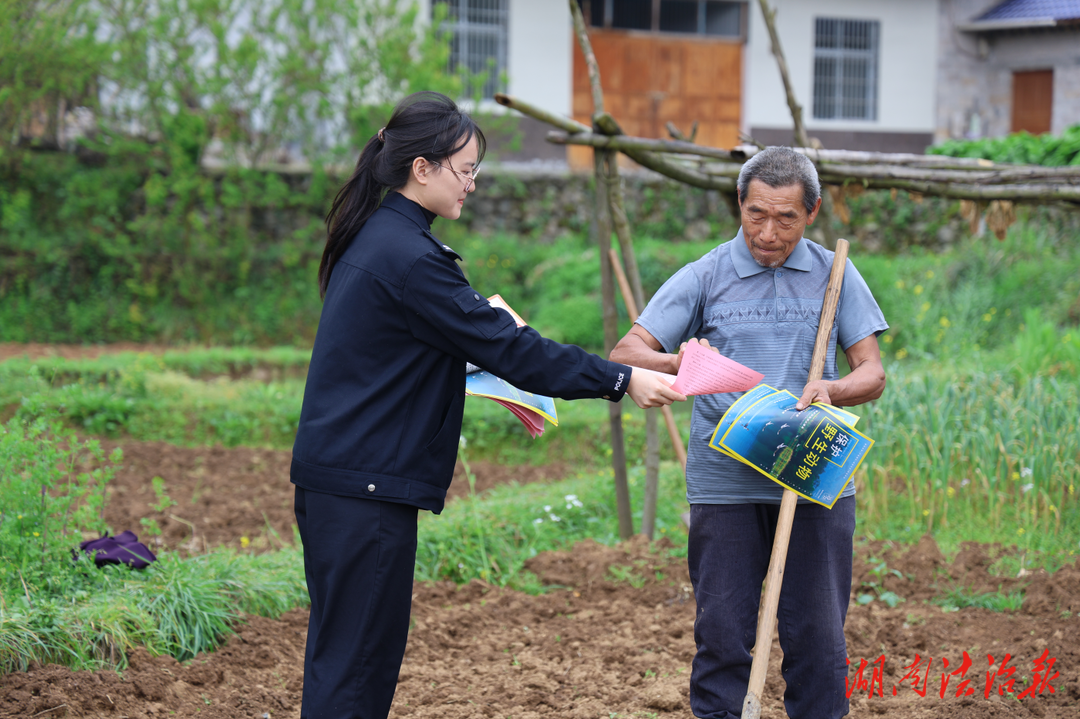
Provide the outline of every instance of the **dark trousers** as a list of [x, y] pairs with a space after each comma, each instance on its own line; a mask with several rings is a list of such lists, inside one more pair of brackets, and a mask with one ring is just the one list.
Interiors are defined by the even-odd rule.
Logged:
[[408, 636], [417, 538], [417, 508], [406, 505], [312, 492], [296, 487], [295, 513], [303, 545], [306, 578], [311, 604], [305, 659], [301, 719], [385, 719], [389, 713]]
[[[691, 505], [688, 562], [697, 605], [694, 633], [698, 649], [692, 666], [690, 700], [693, 714], [704, 719], [739, 718], [749, 681], [759, 606], [775, 533], [779, 505], [753, 504]], [[785, 706], [791, 719], [836, 719], [849, 713], [845, 687], [847, 672], [844, 626], [849, 599], [852, 569], [852, 542], [855, 526], [855, 497], [839, 499], [831, 510], [816, 504], [799, 504], [795, 513], [779, 603], [777, 625], [783, 654], [782, 673], [786, 683]]]

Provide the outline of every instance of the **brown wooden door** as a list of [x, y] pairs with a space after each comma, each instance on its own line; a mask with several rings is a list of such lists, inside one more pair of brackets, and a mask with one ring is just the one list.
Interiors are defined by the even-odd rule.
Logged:
[[1012, 115], [1011, 132], [1026, 131], [1033, 134], [1045, 133], [1051, 131], [1051, 123], [1053, 96], [1053, 69], [1043, 70], [1014, 72], [1012, 86]]
[[[604, 93], [605, 108], [620, 124], [626, 134], [655, 138], [666, 137], [665, 122], [672, 121], [684, 132], [689, 132], [693, 123], [698, 122], [697, 143], [720, 147], [732, 147], [738, 143], [742, 72], [742, 43], [737, 41], [601, 30], [591, 27], [590, 38], [599, 67]], [[575, 119], [591, 126], [592, 96], [583, 56], [575, 41], [573, 72], [573, 114]], [[592, 167], [591, 148], [570, 146], [569, 159], [572, 168]]]

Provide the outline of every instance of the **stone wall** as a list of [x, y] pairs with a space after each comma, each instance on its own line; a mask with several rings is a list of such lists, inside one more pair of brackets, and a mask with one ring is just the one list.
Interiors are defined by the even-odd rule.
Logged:
[[[593, 175], [560, 170], [515, 170], [485, 167], [479, 178], [478, 189], [469, 197], [459, 222], [477, 233], [501, 232], [526, 236], [542, 242], [551, 241], [563, 234], [589, 231], [594, 221], [596, 200]], [[719, 192], [702, 190], [684, 185], [650, 172], [639, 171], [622, 174], [627, 213], [635, 233], [665, 239], [704, 239], [737, 226], [737, 221]]]

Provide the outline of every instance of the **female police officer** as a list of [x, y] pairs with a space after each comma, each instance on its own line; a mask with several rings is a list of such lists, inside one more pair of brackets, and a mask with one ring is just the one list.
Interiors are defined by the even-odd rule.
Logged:
[[320, 288], [325, 300], [311, 361], [291, 470], [311, 604], [301, 716], [307, 719], [387, 717], [407, 639], [415, 558], [417, 509], [440, 513], [452, 477], [463, 414], [465, 363], [470, 360], [524, 390], [569, 399], [601, 397], [616, 402], [626, 393], [642, 408], [686, 399], [656, 377], [546, 339], [528, 327], [518, 327], [507, 312], [491, 308], [481, 292], [472, 289], [454, 260], [460, 257], [429, 231], [435, 216], [456, 220], [474, 183], [486, 142], [476, 123], [445, 96], [424, 91], [402, 100], [385, 127], [364, 146], [353, 174], [336, 196], [327, 218], [329, 233], [319, 272]]

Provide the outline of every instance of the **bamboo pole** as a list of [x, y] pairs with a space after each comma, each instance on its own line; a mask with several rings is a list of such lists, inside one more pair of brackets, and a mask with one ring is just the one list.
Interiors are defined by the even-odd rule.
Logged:
[[[610, 203], [600, 200], [609, 196], [607, 167], [617, 162], [617, 152], [599, 148], [594, 151], [594, 171], [596, 182], [597, 202], [596, 211], [598, 240], [600, 253], [602, 305], [605, 346], [605, 356], [610, 353], [619, 339], [618, 332], [613, 273], [609, 252], [611, 248], [612, 214]], [[629, 539], [634, 533], [626, 465], [625, 442], [620, 405], [609, 402], [609, 418], [612, 460], [620, 538]], [[568, 0], [577, 38], [586, 61], [594, 105], [594, 118], [603, 113], [603, 97], [598, 65], [591, 47], [580, 8], [575, 0]]]
[[[778, 603], [781, 589], [792, 525], [798, 497], [792, 490], [785, 488], [779, 512], [756, 635], [751, 673], [741, 715], [743, 719], [760, 719], [761, 702], [772, 642], [772, 635], [776, 625]], [[821, 379], [828, 351], [828, 347], [842, 284], [849, 247], [847, 240], [838, 239], [830, 276], [825, 293], [807, 383]]]
[[[1063, 167], [1032, 168], [1023, 166], [990, 170], [969, 170], [926, 168], [904, 166], [876, 165], [850, 165], [821, 163], [818, 168], [819, 176], [846, 181], [850, 180], [885, 181], [896, 180], [947, 183], [960, 183], [985, 186], [1015, 184], [1056, 182], [1066, 185], [1080, 185], [1080, 167], [1069, 166]], [[730, 177], [737, 176], [740, 166], [722, 162], [698, 161], [696, 169], [704, 175]]]
[[[620, 260], [612, 247], [610, 251], [615, 276], [621, 291], [631, 322], [636, 322], [639, 313], [635, 303], [625, 274], [622, 270]], [[664, 405], [661, 409], [670, 438], [677, 458], [685, 475], [687, 458], [686, 449], [684, 445], [670, 406]]]
[[[891, 177], [883, 177], [854, 165], [838, 165], [826, 163], [819, 165], [819, 178], [823, 184], [843, 184], [855, 179], [867, 189], [898, 189], [930, 196], [981, 201], [1002, 200], [1037, 202], [1058, 201], [1072, 203], [1080, 202], [1080, 183], [1074, 183], [1073, 168], [1039, 168], [1020, 166], [990, 165], [1002, 178], [1018, 180], [1024, 178], [1047, 180], [1039, 183], [988, 184], [988, 178], [983, 173], [975, 174], [975, 178], [987, 184], [926, 179], [908, 179], [895, 170]], [[548, 140], [559, 144], [577, 144], [622, 151], [634, 160], [643, 155], [653, 158], [652, 169], [671, 178], [702, 188], [733, 191], [739, 166], [726, 167], [718, 163], [704, 166], [696, 171], [661, 158], [656, 154], [638, 149], [652, 142], [660, 150], [665, 140], [647, 140], [625, 136], [607, 136], [590, 133], [575, 135], [549, 133]], [[815, 154], [823, 156], [829, 151], [803, 152], [812, 159]], [[938, 177], [931, 173], [945, 171], [926, 169], [924, 177]], [[1049, 184], [1048, 180], [1055, 177], [1069, 182]], [[834, 156], [841, 154], [833, 151]]]
[[[980, 158], [960, 158], [941, 155], [920, 155], [909, 153], [885, 153], [807, 148], [791, 148], [811, 159], [819, 167], [836, 166], [838, 171], [857, 170], [856, 166], [874, 166], [874, 172], [904, 168], [924, 168], [932, 170], [951, 170], [994, 173], [1006, 179], [1022, 179], [1042, 180], [1080, 177], [1080, 166], [1052, 167], [996, 163]], [[610, 136], [602, 134], [594, 135], [583, 125], [559, 118], [557, 122], [548, 123], [575, 135], [572, 139], [557, 131], [549, 132], [548, 140], [557, 144], [580, 144], [626, 151], [686, 155], [712, 159], [739, 165], [763, 149], [753, 145], [743, 145], [727, 150], [680, 140], [644, 138], [627, 135]], [[549, 113], [516, 98], [502, 95], [501, 103], [532, 117], [543, 120]]]
[[[644, 306], [644, 294], [632, 242], [629, 223], [625, 210], [624, 200], [616, 153], [608, 153], [605, 162], [607, 175], [608, 207], [614, 230], [622, 252], [622, 260], [625, 264], [633, 300], [637, 306]], [[646, 471], [641, 532], [651, 539], [654, 533], [659, 476], [659, 446], [656, 414], [645, 409], [646, 449]], [[613, 249], [610, 253], [616, 278], [622, 269]]]
[[640, 165], [683, 183], [704, 189], [710, 189], [733, 193], [735, 186], [734, 181], [705, 175], [690, 168], [673, 162], [654, 153], [634, 149], [633, 145], [643, 138], [630, 138], [631, 142], [627, 143], [628, 136], [608, 136], [600, 134], [589, 134], [571, 135], [550, 131], [547, 137], [548, 141], [557, 144], [589, 145], [594, 147], [621, 151]]
[[776, 59], [785, 90], [787, 102], [794, 123], [794, 137], [797, 145], [801, 147], [810, 147], [810, 143], [803, 123], [802, 108], [797, 102], [775, 24], [776, 11], [770, 8], [766, 0], [759, 0], [760, 5], [770, 37], [772, 52]]
[[592, 128], [575, 120], [551, 113], [512, 96], [497, 92], [494, 96], [495, 101], [501, 105], [515, 109], [522, 113], [551, 125], [569, 133], [590, 133]]

